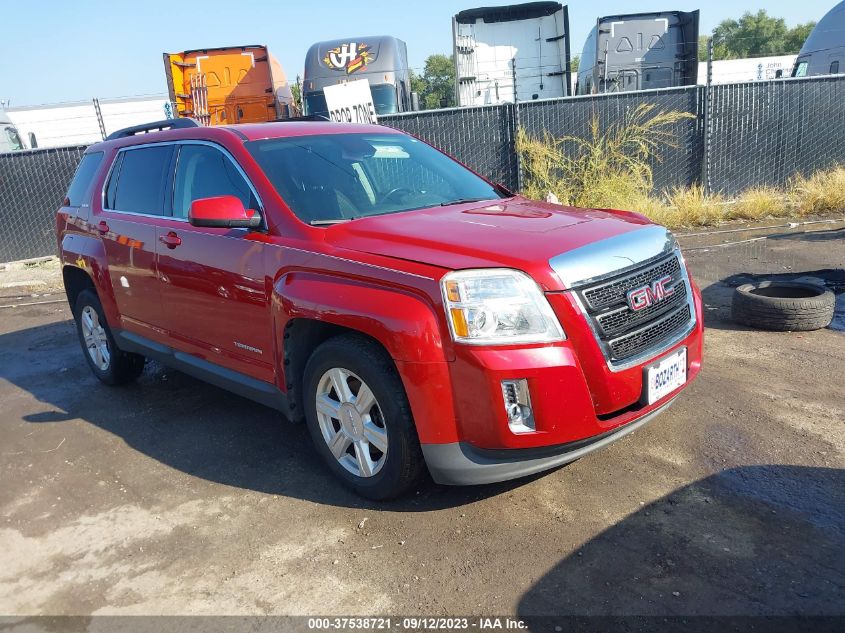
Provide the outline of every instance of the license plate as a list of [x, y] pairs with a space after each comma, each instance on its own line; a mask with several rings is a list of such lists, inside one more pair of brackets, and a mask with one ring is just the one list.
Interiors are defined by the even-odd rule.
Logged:
[[687, 350], [685, 347], [678, 350], [671, 355], [664, 358], [646, 369], [646, 389], [647, 403], [651, 404], [661, 399], [685, 383], [687, 379]]

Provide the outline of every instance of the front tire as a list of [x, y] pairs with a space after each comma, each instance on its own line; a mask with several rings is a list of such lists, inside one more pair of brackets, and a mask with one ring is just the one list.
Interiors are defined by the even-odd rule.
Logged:
[[102, 382], [109, 385], [120, 385], [135, 380], [143, 371], [145, 358], [137, 354], [121, 351], [117, 346], [106, 320], [102, 306], [96, 293], [92, 290], [83, 290], [79, 295], [75, 304], [74, 313], [79, 338], [85, 358], [94, 375]]
[[401, 495], [418, 483], [424, 471], [424, 462], [406, 393], [390, 357], [377, 344], [357, 335], [344, 335], [326, 341], [314, 351], [304, 370], [304, 399], [306, 422], [317, 451], [332, 472], [359, 495], [374, 500], [387, 500]]

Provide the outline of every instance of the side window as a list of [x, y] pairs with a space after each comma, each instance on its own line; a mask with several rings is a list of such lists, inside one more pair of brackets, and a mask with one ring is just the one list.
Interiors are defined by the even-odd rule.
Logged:
[[69, 199], [69, 206], [78, 207], [86, 201], [86, 197], [98, 169], [103, 159], [103, 152], [96, 152], [84, 155], [69, 186], [66, 197]]
[[259, 205], [246, 181], [229, 158], [222, 151], [207, 145], [187, 144], [181, 147], [178, 159], [174, 186], [173, 217], [187, 218], [191, 203], [198, 199], [226, 195], [232, 195], [240, 199], [247, 209], [258, 210]]
[[106, 184], [104, 200], [104, 208], [109, 209], [114, 209], [116, 190], [124, 154], [123, 153], [119, 153], [116, 158], [107, 183]]
[[13, 151], [20, 150], [24, 149], [21, 140], [17, 131], [14, 127], [8, 126], [4, 130], [11, 148]]
[[808, 61], [801, 61], [796, 67], [793, 72], [793, 77], [802, 77], [806, 76], [808, 67]]
[[838, 74], [839, 72], [839, 60], [834, 60], [836, 61], [831, 62], [829, 72], [829, 74]]
[[164, 214], [164, 192], [173, 150], [173, 146], [163, 145], [126, 150], [122, 152], [112, 172], [106, 194], [107, 208], [118, 211], [159, 215]]

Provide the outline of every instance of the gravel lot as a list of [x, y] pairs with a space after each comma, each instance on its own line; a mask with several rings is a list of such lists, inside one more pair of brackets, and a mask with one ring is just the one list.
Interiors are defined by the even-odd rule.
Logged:
[[[152, 363], [137, 384], [119, 390], [99, 385], [84, 364], [66, 303], [25, 304], [61, 299], [42, 284], [33, 298], [14, 286], [1, 292], [0, 311], [0, 614], [451, 614], [752, 615], [809, 614], [845, 616], [845, 334], [831, 329], [800, 334], [758, 332], [735, 326], [726, 319], [731, 288], [740, 273], [808, 273], [835, 282], [845, 265], [845, 229], [841, 223], [806, 227], [708, 235], [682, 238], [691, 270], [705, 292], [707, 327], [705, 370], [664, 416], [605, 450], [545, 475], [501, 485], [456, 489], [427, 484], [408, 500], [382, 505], [368, 503], [342, 490], [315, 459], [304, 428], [289, 424], [272, 411]], [[770, 239], [723, 245], [776, 232]]]

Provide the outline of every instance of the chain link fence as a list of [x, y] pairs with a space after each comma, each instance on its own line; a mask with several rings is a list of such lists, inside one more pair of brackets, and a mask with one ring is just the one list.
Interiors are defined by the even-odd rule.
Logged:
[[557, 138], [566, 136], [589, 139], [594, 119], [602, 130], [610, 124], [623, 121], [626, 115], [642, 104], [655, 105], [655, 112], [679, 111], [692, 113], [696, 117], [675, 124], [672, 131], [675, 136], [676, 147], [665, 146], [659, 155], [650, 159], [654, 180], [654, 188], [659, 191], [677, 186], [689, 186], [700, 179], [703, 147], [702, 91], [696, 86], [672, 89], [574, 97], [563, 100], [528, 102], [518, 104], [518, 124], [533, 137], [541, 137], [546, 132]]
[[455, 157], [482, 175], [515, 191], [519, 184], [519, 171], [515, 148], [515, 136], [516, 122], [513, 104], [502, 105], [436, 110], [380, 117], [379, 121], [385, 125], [397, 128], [419, 137]]
[[808, 174], [845, 161], [845, 75], [804, 79], [716, 85], [709, 87], [707, 118], [707, 185], [709, 190], [732, 196], [752, 187], [785, 185], [796, 173]]
[[[675, 125], [677, 147], [664, 147], [659, 160], [652, 161], [656, 191], [703, 182], [707, 190], [733, 196], [751, 187], [784, 185], [796, 173], [807, 174], [845, 161], [845, 75], [779, 80], [585, 96], [502, 105], [427, 111], [380, 117], [382, 123], [416, 135], [461, 160], [475, 171], [515, 191], [520, 188], [520, 164], [514, 148], [518, 128], [538, 137], [547, 131], [554, 136], [588, 136], [594, 117], [601, 127], [622, 120], [627, 112], [644, 103], [656, 105], [655, 111], [683, 111], [695, 116]], [[0, 262], [46, 255], [55, 252], [54, 216], [85, 147], [71, 147], [0, 154], [0, 216], [5, 230], [0, 235]]]
[[57, 250], [55, 232], [55, 215], [62, 202], [86, 146], [67, 147], [5, 153], [0, 153], [0, 218], [3, 228], [0, 232], [0, 262], [11, 261], [54, 254]]
[[[554, 136], [588, 137], [594, 117], [601, 129], [624, 118], [625, 114], [643, 103], [656, 105], [656, 111], [678, 111], [691, 113], [695, 117], [675, 125], [676, 147], [664, 147], [659, 157], [651, 160], [656, 192], [703, 182], [707, 190], [732, 197], [751, 187], [784, 185], [796, 173], [807, 174], [845, 161], [845, 75], [777, 80], [583, 96], [519, 103], [515, 105], [402, 114], [379, 118], [382, 123], [410, 132], [457, 157], [479, 173], [513, 188], [513, 182], [519, 183], [519, 166], [513, 143], [517, 128], [539, 137], [547, 131]], [[488, 128], [482, 123], [492, 112], [496, 108], [498, 128]], [[454, 113], [461, 113], [459, 127], [453, 123]], [[510, 126], [502, 124], [501, 116], [511, 116]], [[510, 135], [499, 134], [500, 129], [509, 129]]]

